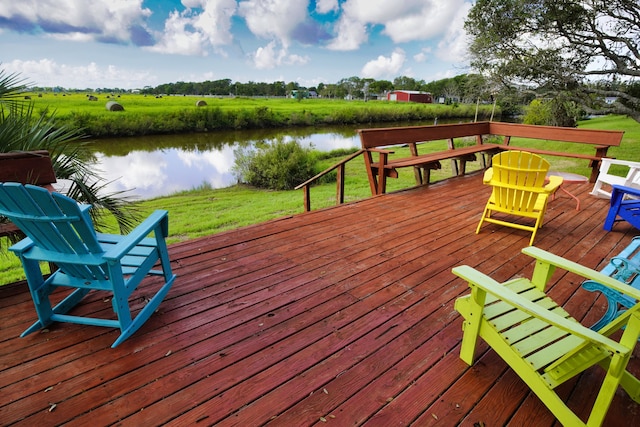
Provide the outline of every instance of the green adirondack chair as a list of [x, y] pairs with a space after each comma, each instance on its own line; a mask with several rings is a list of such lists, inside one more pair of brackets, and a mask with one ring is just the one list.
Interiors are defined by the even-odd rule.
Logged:
[[[46, 327], [53, 322], [69, 322], [81, 324], [116, 328], [120, 329], [120, 335], [111, 347], [116, 347], [140, 328], [157, 308], [171, 287], [176, 277], [172, 272], [165, 240], [168, 232], [168, 213], [158, 209], [126, 236], [96, 233], [88, 213], [90, 206], [78, 204], [72, 199], [58, 193], [52, 193], [40, 187], [15, 183], [0, 183], [0, 215], [6, 216], [22, 230], [27, 237], [10, 248], [21, 260], [38, 317], [37, 321], [20, 336], [25, 335]], [[92, 290], [109, 292], [116, 319], [87, 317], [67, 314]], [[162, 283], [151, 299], [133, 318], [128, 297], [148, 275], [162, 277]], [[71, 292], [60, 302], [52, 308], [49, 295], [59, 287], [71, 288]], [[59, 268], [48, 277], [44, 278], [40, 265], [42, 261], [54, 264]], [[160, 269], [153, 268], [159, 262]]]
[[[472, 294], [456, 299], [455, 308], [464, 318], [460, 358], [470, 365], [474, 362], [476, 342], [479, 337], [488, 343], [523, 380], [564, 426], [598, 426], [602, 424], [618, 386], [622, 387], [634, 401], [640, 403], [640, 381], [627, 370], [627, 365], [640, 335], [640, 304], [635, 305], [597, 332], [583, 326], [545, 294], [545, 287], [556, 267], [604, 284], [640, 302], [640, 291], [598, 272], [534, 247], [527, 247], [522, 252], [537, 259], [532, 278], [517, 278], [501, 283], [468, 266], [456, 266], [452, 272], [469, 283]], [[576, 415], [555, 392], [556, 387], [595, 365], [600, 365], [606, 372], [593, 407], [586, 422]], [[610, 335], [624, 327], [620, 341], [611, 340]]]

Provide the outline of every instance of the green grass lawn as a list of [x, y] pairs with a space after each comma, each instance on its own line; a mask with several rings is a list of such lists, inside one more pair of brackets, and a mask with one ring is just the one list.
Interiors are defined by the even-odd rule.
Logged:
[[[59, 122], [73, 128], [84, 129], [85, 133], [93, 137], [101, 137], [204, 132], [215, 130], [228, 130], [320, 125], [336, 125], [362, 123], [402, 122], [419, 120], [428, 121], [438, 119], [464, 118], [468, 120], [476, 115], [476, 104], [441, 105], [437, 104], [403, 103], [380, 101], [355, 101], [320, 99], [299, 100], [288, 98], [234, 98], [179, 96], [166, 96], [159, 98], [137, 94], [122, 94], [118, 96], [103, 94], [91, 94], [97, 97], [97, 101], [90, 101], [86, 93], [63, 94], [46, 93], [29, 95], [36, 111], [54, 110]], [[478, 119], [488, 119], [491, 115], [492, 105], [479, 105]], [[106, 103], [114, 100], [122, 105], [125, 111], [107, 111]], [[195, 106], [198, 100], [203, 100], [208, 104], [203, 107]]]
[[[191, 239], [295, 214], [303, 212], [303, 191], [266, 191], [244, 186], [236, 186], [223, 189], [215, 189], [203, 188], [140, 202], [139, 208], [144, 216], [156, 209], [165, 209], [169, 211], [170, 225], [169, 243]], [[608, 116], [581, 122], [579, 127], [597, 129], [624, 130], [625, 134], [621, 146], [610, 149], [609, 155], [621, 159], [640, 161], [640, 124], [629, 118], [621, 116]], [[351, 201], [369, 197], [370, 191], [362, 157], [358, 157], [346, 165], [345, 200]], [[23, 272], [16, 257], [5, 252], [0, 254], [0, 285], [23, 279]], [[335, 205], [336, 187], [335, 182], [316, 186], [311, 189], [311, 202], [313, 210]], [[588, 164], [585, 160], [548, 157], [553, 170], [578, 173], [587, 176], [591, 173]], [[400, 175], [399, 179], [389, 179], [387, 188], [389, 192], [415, 185], [412, 169], [406, 168], [399, 171]], [[444, 161], [442, 170], [432, 171], [432, 181], [451, 177], [450, 161]], [[446, 145], [438, 143], [428, 144], [433, 151], [444, 149]], [[468, 171], [480, 169], [480, 162], [469, 162]], [[336, 163], [339, 159], [323, 160], [323, 167], [328, 167]], [[408, 149], [397, 150], [397, 156], [409, 156]], [[513, 144], [520, 146], [527, 143], [514, 139]], [[593, 154], [593, 147], [587, 147], [585, 152]]]
[[[187, 109], [208, 108], [219, 108], [223, 110], [247, 110], [268, 108], [278, 114], [312, 114], [322, 116], [332, 115], [341, 110], [364, 109], [392, 110], [400, 113], [412, 110], [425, 110], [437, 115], [455, 117], [473, 117], [476, 105], [448, 105], [388, 102], [384, 101], [350, 101], [335, 99], [309, 99], [299, 100], [288, 98], [205, 97], [189, 96], [165, 96], [158, 98], [152, 95], [130, 94], [91, 94], [99, 99], [89, 102], [87, 94], [79, 93], [65, 94], [44, 93], [40, 94], [29, 94], [38, 112], [46, 108], [55, 110], [60, 117], [66, 117], [74, 113], [86, 113], [106, 117], [115, 114], [106, 110], [106, 102], [115, 101], [124, 106], [125, 112], [114, 112], [122, 115], [135, 114], [153, 114], [162, 115]], [[205, 100], [207, 107], [196, 107], [196, 101]], [[483, 111], [487, 112], [491, 108], [483, 105]]]

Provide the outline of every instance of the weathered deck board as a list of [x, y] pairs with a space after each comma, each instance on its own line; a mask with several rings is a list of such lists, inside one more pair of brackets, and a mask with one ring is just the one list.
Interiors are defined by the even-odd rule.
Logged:
[[[470, 369], [458, 358], [462, 320], [453, 309], [455, 298], [468, 292], [467, 285], [451, 274], [452, 266], [470, 264], [500, 280], [531, 272], [531, 260], [520, 253], [530, 237], [526, 232], [487, 224], [479, 235], [473, 234], [489, 191], [477, 174], [421, 188], [390, 194], [332, 208], [285, 218], [170, 246], [170, 254], [178, 279], [158, 311], [135, 335], [115, 349], [109, 348], [116, 332], [103, 328], [58, 323], [45, 332], [19, 339], [18, 334], [34, 321], [33, 308], [24, 283], [0, 287], [0, 373], [0, 425], [39, 425], [263, 425], [475, 425], [554, 425], [553, 417], [510, 369], [482, 343], [478, 363]], [[608, 202], [588, 196], [590, 185], [571, 185], [569, 189], [582, 199], [582, 210], [575, 211], [575, 201], [561, 192], [551, 203], [535, 245], [597, 269], [637, 233], [623, 223], [610, 233], [601, 230]], [[579, 282], [569, 274], [557, 277], [551, 295], [588, 325], [603, 311], [601, 298], [579, 289]], [[607, 425], [640, 424], [640, 408], [621, 392], [610, 409]], [[589, 372], [562, 389], [582, 413], [595, 396], [589, 384], [599, 374]], [[97, 293], [79, 310], [109, 315], [110, 304]], [[137, 307], [142, 307], [146, 286], [135, 294]], [[640, 370], [637, 358], [631, 368]]]

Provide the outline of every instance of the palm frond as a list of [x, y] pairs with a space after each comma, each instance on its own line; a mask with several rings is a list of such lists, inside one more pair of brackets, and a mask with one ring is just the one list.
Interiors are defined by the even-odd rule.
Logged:
[[21, 94], [27, 86], [18, 74], [9, 74], [0, 69], [0, 152], [47, 150], [51, 157], [57, 179], [71, 180], [71, 184], [65, 194], [81, 203], [89, 203], [95, 207], [91, 211], [95, 227], [99, 229], [106, 227], [106, 216], [109, 212], [116, 220], [121, 232], [127, 232], [134, 228], [140, 217], [134, 204], [132, 197], [126, 197], [126, 192], [108, 193], [105, 187], [109, 184], [104, 182], [95, 167], [95, 158], [88, 148], [88, 142], [83, 130], [59, 124], [54, 111], [44, 110], [36, 113], [33, 101], [23, 99]]

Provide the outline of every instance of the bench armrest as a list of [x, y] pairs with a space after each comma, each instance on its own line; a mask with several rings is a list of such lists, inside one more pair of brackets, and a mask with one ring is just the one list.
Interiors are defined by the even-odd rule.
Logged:
[[367, 148], [366, 150], [370, 152], [375, 152], [383, 154], [392, 154], [395, 152], [392, 150], [383, 149], [373, 148]]

